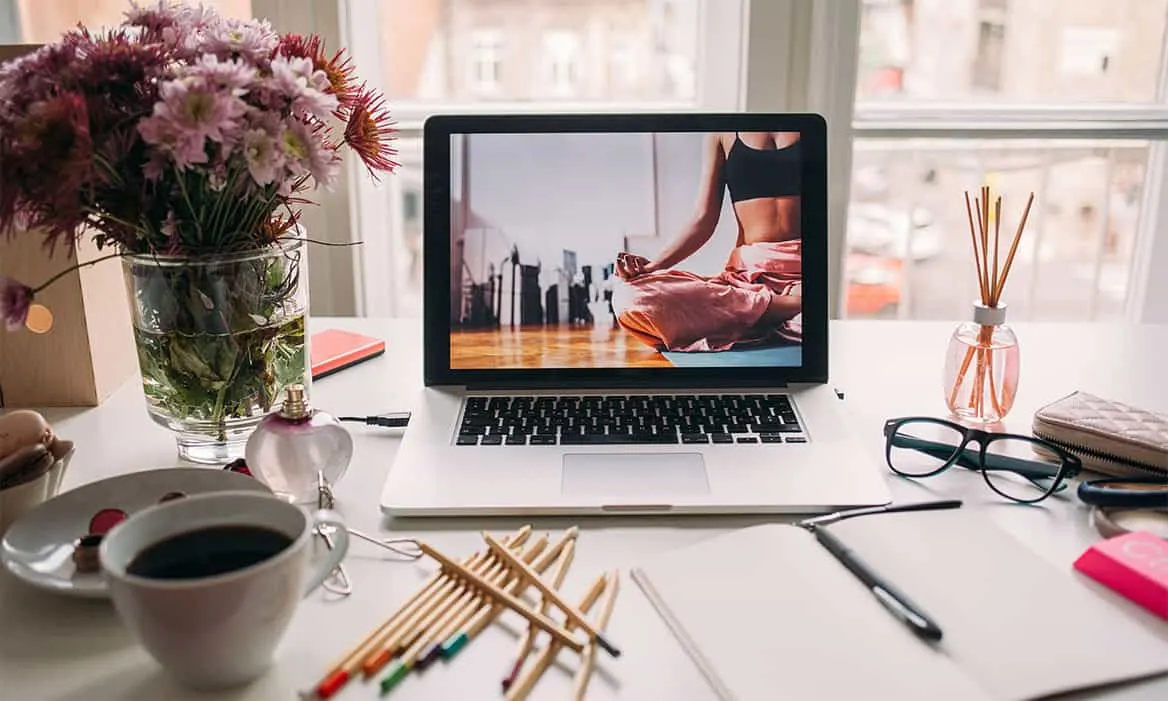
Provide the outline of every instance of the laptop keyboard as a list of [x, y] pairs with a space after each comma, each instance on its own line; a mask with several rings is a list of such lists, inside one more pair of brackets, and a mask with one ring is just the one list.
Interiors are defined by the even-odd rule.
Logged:
[[789, 397], [783, 394], [703, 394], [697, 395], [475, 396], [467, 398], [456, 445], [633, 445], [801, 443], [807, 442]]

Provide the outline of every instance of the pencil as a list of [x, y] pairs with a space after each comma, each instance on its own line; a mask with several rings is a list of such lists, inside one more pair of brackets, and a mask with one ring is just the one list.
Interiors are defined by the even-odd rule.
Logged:
[[[536, 658], [531, 667], [524, 670], [507, 691], [506, 696], [506, 701], [523, 701], [530, 694], [535, 684], [542, 676], [550, 666], [552, 661], [562, 648], [559, 642], [553, 640]], [[604, 574], [599, 577], [581, 600], [579, 607], [581, 611], [587, 613], [599, 598], [606, 586], [608, 575]], [[569, 622], [567, 626], [569, 630], [575, 630], [576, 624]]]
[[[332, 666], [330, 670], [312, 690], [302, 697], [327, 700], [340, 691], [360, 668], [362, 661], [371, 649], [379, 645], [402, 621], [415, 604], [445, 576], [439, 570], [426, 579], [420, 588], [381, 625], [371, 633]], [[507, 538], [508, 543], [524, 542], [531, 532], [531, 525], [526, 525]], [[464, 559], [464, 564], [470, 564], [478, 555], [471, 555]]]
[[[426, 626], [433, 620], [434, 612], [442, 610], [452, 599], [454, 594], [462, 584], [459, 580], [451, 576], [446, 572], [437, 587], [428, 598], [419, 603], [412, 613], [395, 632], [384, 640], [381, 646], [372, 650], [360, 665], [363, 675], [367, 679], [378, 672], [423, 632]], [[480, 553], [467, 569], [477, 572], [484, 571], [490, 568], [495, 559], [489, 553]], [[513, 547], [518, 544], [511, 543], [507, 547]]]
[[[479, 609], [460, 622], [458, 626], [465, 626], [462, 632], [454, 633], [441, 645], [443, 658], [451, 658], [470, 641], [476, 638], [504, 608], [501, 604], [492, 601], [488, 606]], [[557, 544], [543, 554], [533, 566], [536, 571], [541, 573], [548, 568], [568, 542], [574, 542], [579, 530], [573, 527], [566, 531]], [[516, 576], [506, 587], [507, 592], [520, 597], [529, 585], [523, 578]]]
[[[596, 647], [599, 643], [598, 637], [595, 644], [589, 644], [583, 652], [580, 666], [575, 677], [573, 697], [576, 701], [583, 701], [595, 664]], [[612, 613], [619, 588], [618, 573], [612, 572], [606, 585], [605, 598], [602, 604], [597, 620], [597, 626], [601, 631], [605, 628]]]
[[[429, 638], [433, 636], [435, 624], [431, 615], [416, 626], [414, 632], [402, 639], [396, 649], [390, 651], [390, 655], [379, 658], [377, 668], [371, 671], [366, 670], [366, 677], [389, 663], [389, 670], [379, 683], [380, 692], [383, 696], [399, 683], [414, 669], [422, 670], [430, 661], [420, 655], [426, 649]], [[483, 563], [487, 576], [493, 578], [504, 578], [510, 574], [505, 566], [493, 557]], [[526, 561], [532, 559], [546, 547], [547, 538], [543, 537], [528, 546], [523, 556]], [[464, 580], [455, 580], [460, 590], [464, 588], [466, 584]], [[405, 647], [401, 655], [395, 659], [392, 656]]]
[[[533, 647], [537, 632], [534, 626], [529, 624], [519, 643], [515, 661], [510, 671], [502, 682], [502, 690], [506, 692], [520, 672], [528, 657]], [[556, 563], [556, 568], [552, 580], [552, 587], [558, 590], [561, 586], [573, 559], [575, 543], [571, 542], [565, 547]], [[551, 602], [544, 597], [539, 612], [548, 616]]]
[[[434, 620], [423, 627], [423, 631], [402, 655], [402, 662], [422, 670], [433, 661], [440, 652], [440, 644], [444, 638], [442, 634], [472, 600], [476, 592], [475, 588], [464, 581], [460, 580], [456, 592], [456, 596], [434, 613]], [[491, 565], [487, 571], [483, 573], [485, 579], [492, 584], [502, 584], [511, 574], [510, 570], [497, 559], [492, 561]], [[544, 536], [527, 548], [522, 559], [529, 564], [547, 547], [548, 539]]]
[[556, 606], [563, 611], [567, 620], [572, 620], [614, 658], [621, 654], [618, 649], [605, 639], [603, 635], [578, 611], [525, 565], [511, 554], [499, 541], [488, 534], [483, 532], [483, 537], [492, 551], [499, 557], [509, 563], [513, 569], [529, 580], [531, 584]]
[[[450, 573], [468, 581], [481, 590], [485, 595], [525, 618], [574, 651], [581, 651], [584, 645], [553, 620], [529, 608], [526, 604], [513, 595], [486, 581], [477, 573], [450, 559], [424, 542], [419, 541], [418, 545], [424, 554], [436, 560]], [[518, 566], [529, 572], [528, 566], [516, 557], [502, 558], [514, 568]], [[511, 553], [504, 548], [503, 551], [510, 557]]]

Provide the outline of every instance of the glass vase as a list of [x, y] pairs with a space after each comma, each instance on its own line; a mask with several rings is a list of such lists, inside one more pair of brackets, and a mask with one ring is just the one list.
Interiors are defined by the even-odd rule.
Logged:
[[243, 456], [248, 434], [282, 397], [286, 386], [297, 384], [307, 386], [311, 381], [305, 335], [307, 310], [307, 258], [302, 241], [288, 241], [241, 253], [197, 257], [141, 255], [126, 256], [123, 262], [143, 388], [150, 418], [175, 434], [179, 457], [192, 462], [217, 465]]
[[945, 401], [951, 413], [958, 418], [979, 423], [994, 423], [1003, 420], [1013, 406], [1019, 382], [1020, 356], [1018, 341], [1014, 332], [1005, 322], [1006, 305], [991, 307], [975, 304], [973, 320], [959, 325], [950, 338], [944, 369], [944, 383]]

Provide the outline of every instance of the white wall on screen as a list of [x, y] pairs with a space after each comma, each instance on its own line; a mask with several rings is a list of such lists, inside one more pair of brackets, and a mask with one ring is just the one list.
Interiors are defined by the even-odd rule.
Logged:
[[[466, 148], [474, 162], [467, 170], [465, 198], [470, 202], [468, 226], [462, 232], [466, 239], [466, 266], [475, 282], [485, 282], [492, 264], [497, 275], [513, 244], [518, 247], [522, 264], [541, 264], [541, 284], [544, 289], [558, 280], [564, 249], [576, 251], [579, 266], [591, 265], [596, 279], [630, 238], [635, 251], [651, 258], [681, 233], [694, 213], [703, 167], [705, 135], [693, 133], [656, 134], [657, 182], [655, 189], [653, 161], [654, 136], [642, 133], [619, 134], [479, 134], [467, 136]], [[737, 236], [737, 225], [727, 196], [713, 240], [679, 267], [710, 276], [721, 270]], [[503, 276], [504, 298], [510, 298], [511, 275], [508, 269]], [[659, 207], [661, 231], [655, 232], [655, 207]], [[509, 309], [503, 309], [503, 323], [509, 323]]]

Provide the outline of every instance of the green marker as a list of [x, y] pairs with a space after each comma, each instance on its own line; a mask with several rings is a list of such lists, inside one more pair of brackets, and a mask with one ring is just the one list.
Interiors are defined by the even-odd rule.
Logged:
[[399, 658], [391, 664], [389, 673], [380, 681], [380, 689], [382, 695], [386, 694], [408, 675], [411, 667], [404, 663]]

